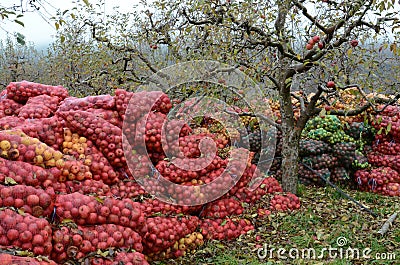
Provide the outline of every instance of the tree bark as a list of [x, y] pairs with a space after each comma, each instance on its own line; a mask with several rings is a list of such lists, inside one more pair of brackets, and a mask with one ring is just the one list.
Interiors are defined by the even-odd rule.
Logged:
[[301, 134], [301, 130], [297, 128], [295, 123], [294, 114], [290, 92], [290, 84], [285, 83], [286, 79], [285, 77], [281, 82], [280, 97], [280, 106], [282, 125], [282, 187], [284, 191], [289, 192], [296, 194], [297, 193], [298, 171], [299, 145], [300, 138]]
[[284, 191], [289, 192], [296, 194], [297, 193], [298, 171], [299, 148], [299, 144], [300, 138], [299, 134], [292, 127], [292, 130], [285, 130], [282, 132], [283, 136], [282, 141], [282, 187]]

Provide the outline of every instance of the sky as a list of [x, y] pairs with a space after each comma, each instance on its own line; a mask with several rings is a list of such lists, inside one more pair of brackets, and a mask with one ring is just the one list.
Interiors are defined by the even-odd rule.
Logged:
[[[42, 6], [38, 12], [26, 12], [20, 20], [26, 25], [23, 27], [16, 23], [0, 21], [0, 40], [4, 40], [9, 36], [13, 37], [16, 32], [18, 32], [24, 35], [27, 42], [33, 42], [37, 48], [47, 47], [51, 43], [56, 32], [56, 29], [53, 22], [48, 19], [55, 15], [58, 9], [62, 11], [64, 10], [73, 8], [77, 4], [75, 3], [83, 0], [41, 0]], [[121, 10], [128, 11], [137, 0], [105, 0], [105, 12], [111, 12], [114, 6], [120, 6]], [[21, 0], [0, 0], [2, 6], [11, 6], [15, 3]], [[97, 2], [97, 0], [89, 0], [89, 2], [93, 4]]]

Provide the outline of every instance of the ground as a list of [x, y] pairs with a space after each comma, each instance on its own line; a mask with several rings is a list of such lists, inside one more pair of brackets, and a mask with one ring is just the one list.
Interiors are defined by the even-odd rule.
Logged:
[[[237, 265], [294, 264], [333, 264], [337, 265], [352, 264], [400, 264], [400, 218], [397, 218], [384, 237], [376, 233], [393, 212], [400, 212], [400, 197], [387, 197], [358, 191], [346, 190], [348, 194], [378, 214], [377, 218], [362, 210], [355, 204], [344, 198], [332, 188], [319, 188], [299, 186], [299, 193], [302, 204], [301, 209], [293, 212], [274, 213], [263, 219], [251, 213], [247, 216], [257, 219], [256, 229], [253, 233], [243, 236], [236, 241], [226, 242], [213, 241], [206, 244], [195, 252], [179, 259], [160, 262], [156, 264]], [[314, 248], [318, 256], [324, 248], [338, 248], [338, 250], [332, 250], [332, 257], [337, 254], [336, 258], [330, 258], [327, 250], [323, 259], [301, 259], [301, 252], [299, 252], [300, 259], [279, 259], [276, 250], [283, 247], [287, 252], [281, 255], [289, 257], [288, 251], [293, 247], [300, 251], [305, 249]], [[274, 246], [273, 258], [269, 258], [270, 251], [264, 260], [257, 256], [258, 248], [264, 246], [265, 242], [271, 251]], [[349, 251], [346, 259], [346, 253], [347, 248], [358, 249], [361, 259], [352, 259], [352, 255]], [[371, 248], [370, 259], [362, 259], [362, 251], [367, 248]], [[347, 244], [340, 248], [337, 241], [339, 237], [344, 237]], [[387, 260], [377, 259], [377, 254], [381, 257], [387, 256]], [[342, 259], [340, 259], [340, 249], [343, 249]], [[353, 252], [355, 258], [357, 252]]]

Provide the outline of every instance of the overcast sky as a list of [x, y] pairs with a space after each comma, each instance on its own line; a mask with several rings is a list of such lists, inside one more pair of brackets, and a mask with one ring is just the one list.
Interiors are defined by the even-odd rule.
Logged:
[[[16, 31], [26, 36], [26, 41], [34, 42], [37, 47], [46, 47], [52, 40], [56, 32], [54, 22], [48, 20], [49, 18], [55, 15], [58, 9], [62, 10], [70, 9], [75, 6], [74, 2], [81, 1], [83, 0], [78, 0], [74, 1], [72, 0], [41, 0], [42, 5], [43, 5], [39, 12], [26, 12], [21, 19], [25, 25], [25, 28], [15, 23], [9, 22], [4, 23], [0, 21], [0, 39], [3, 40], [7, 38], [7, 35], [13, 36]], [[106, 12], [111, 12], [114, 6], [120, 6], [122, 10], [128, 11], [137, 0], [106, 0]], [[20, 0], [0, 0], [2, 6], [11, 6]], [[90, 3], [94, 3], [98, 0], [89, 0]]]

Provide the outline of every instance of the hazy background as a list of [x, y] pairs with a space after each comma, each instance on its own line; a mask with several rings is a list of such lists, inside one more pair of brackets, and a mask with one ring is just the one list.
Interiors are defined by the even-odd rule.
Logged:
[[[49, 19], [54, 16], [55, 16], [58, 10], [64, 11], [64, 10], [73, 8], [77, 2], [83, 1], [79, 0], [62, 0], [64, 1], [41, 0], [39, 5], [40, 9], [38, 11], [28, 5], [23, 7], [26, 11], [20, 20], [25, 24], [25, 28], [16, 23], [4, 20], [5, 21], [0, 21], [0, 40], [4, 40], [8, 36], [13, 37], [16, 32], [23, 34], [26, 38], [26, 42], [33, 42], [38, 49], [45, 49], [51, 42], [56, 32], [54, 22]], [[106, 0], [104, 12], [109, 14], [115, 6], [120, 6], [122, 11], [129, 11], [134, 4], [138, 2], [137, 0]], [[0, 0], [1, 1], [0, 5], [5, 7], [12, 6], [19, 3], [19, 0]], [[94, 0], [88, 0], [92, 4], [98, 3], [100, 1]]]

